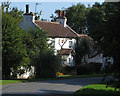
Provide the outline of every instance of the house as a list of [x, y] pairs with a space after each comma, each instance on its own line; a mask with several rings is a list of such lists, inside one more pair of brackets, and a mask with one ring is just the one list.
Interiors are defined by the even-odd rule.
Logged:
[[[55, 55], [60, 54], [62, 59], [62, 65], [65, 66], [65, 65], [69, 66], [73, 66], [75, 65], [74, 58], [75, 53], [74, 49], [75, 51], [75, 46], [73, 45], [75, 45], [77, 41], [76, 41], [78, 37], [82, 37], [86, 36], [90, 37], [88, 35], [82, 34], [78, 34], [72, 29], [67, 25], [67, 18], [65, 16], [65, 11], [59, 11], [59, 15], [57, 19], [56, 18], [56, 22], [42, 21], [35, 20], [35, 16], [31, 11], [29, 14], [29, 5], [26, 5], [26, 12], [27, 13], [23, 14], [23, 20], [20, 24], [20, 27], [24, 30], [29, 30], [29, 28], [30, 28], [34, 29], [32, 28], [38, 27], [47, 31], [48, 31], [47, 36], [49, 36], [49, 39], [48, 44], [52, 43], [52, 48], [54, 48], [54, 53]], [[89, 59], [87, 56], [85, 57], [89, 64], [89, 62], [100, 61], [100, 63], [102, 59], [100, 57], [100, 60], [96, 59], [98, 57], [92, 58]], [[27, 71], [25, 74], [27, 75], [22, 75], [22, 77], [27, 78], [29, 75], [30, 77], [31, 72]], [[34, 71], [34, 68], [33, 69]]]
[[64, 55], [63, 53], [63, 49], [64, 51], [67, 55], [65, 56], [67, 56], [66, 60], [63, 61], [65, 61], [64, 64], [66, 64], [70, 66], [74, 66], [74, 60], [73, 51], [70, 51], [75, 49], [75, 47], [74, 46], [76, 42], [76, 38], [78, 37], [78, 34], [67, 25], [67, 18], [65, 16], [65, 12], [64, 10], [62, 15], [62, 11], [59, 11], [59, 15], [56, 21], [57, 22], [41, 21], [35, 20], [35, 16], [31, 11], [29, 14], [29, 5], [26, 5], [26, 12], [27, 13], [23, 14], [23, 23], [22, 21], [20, 25], [23, 29], [24, 30], [28, 30], [30, 28], [34, 28], [36, 26], [45, 30], [48, 31], [47, 36], [49, 36], [49, 40], [48, 43], [52, 43], [52, 47], [54, 48], [55, 55], [59, 53], [57, 52], [60, 52], [60, 55]]
[[55, 55], [60, 54], [62, 59], [63, 59], [62, 64], [65, 65], [70, 66], [74, 66], [75, 62], [74, 61], [74, 57], [75, 51], [74, 53], [75, 46], [74, 46], [76, 42], [76, 38], [80, 36], [72, 29], [67, 25], [67, 18], [65, 16], [65, 11], [59, 11], [59, 15], [57, 19], [56, 18], [56, 22], [42, 21], [35, 20], [35, 16], [31, 11], [29, 14], [29, 5], [26, 5], [26, 12], [27, 13], [23, 14], [23, 21], [20, 23], [20, 27], [24, 30], [29, 30], [29, 28], [33, 28], [32, 29], [37, 26], [38, 27], [47, 31], [48, 31], [47, 36], [49, 36], [49, 39], [48, 44], [51, 43], [52, 43], [52, 47], [54, 48], [54, 53]]

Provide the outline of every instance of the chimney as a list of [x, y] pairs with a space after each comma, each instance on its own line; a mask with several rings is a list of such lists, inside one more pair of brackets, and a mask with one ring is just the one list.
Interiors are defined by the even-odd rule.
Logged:
[[59, 17], [61, 17], [61, 10], [59, 10]]
[[61, 17], [61, 12], [60, 10], [59, 12], [59, 16], [56, 20], [56, 22], [60, 22], [58, 23], [62, 24], [65, 28], [67, 24], [66, 25], [67, 21], [67, 18], [65, 16], [65, 11], [62, 12], [63, 13]]
[[65, 11], [63, 11], [63, 17], [65, 17]]
[[26, 13], [29, 13], [29, 5], [26, 5]]

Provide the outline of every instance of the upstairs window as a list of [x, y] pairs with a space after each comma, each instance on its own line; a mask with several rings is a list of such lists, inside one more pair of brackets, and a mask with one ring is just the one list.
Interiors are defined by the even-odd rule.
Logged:
[[69, 48], [72, 48], [72, 41], [69, 41]]

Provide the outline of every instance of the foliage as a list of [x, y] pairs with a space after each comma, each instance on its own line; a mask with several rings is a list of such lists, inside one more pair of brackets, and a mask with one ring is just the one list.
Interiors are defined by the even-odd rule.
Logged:
[[92, 46], [91, 41], [87, 36], [82, 36], [84, 37], [78, 38], [77, 43], [75, 46], [75, 54], [76, 52], [75, 57], [75, 62], [76, 66], [80, 65], [81, 64], [81, 60], [84, 56], [88, 54], [89, 55], [91, 51]]
[[29, 29], [27, 33], [24, 37], [24, 44], [26, 45], [28, 56], [29, 56], [31, 60], [31, 64], [29, 65], [34, 65], [34, 59], [44, 50], [48, 48], [47, 43], [48, 38], [47, 37], [46, 35], [47, 31], [44, 31], [44, 30], [37, 27], [33, 28], [35, 29]]
[[[7, 78], [8, 77], [9, 79], [11, 70], [12, 67], [14, 69], [13, 76], [16, 77], [17, 71], [17, 70], [20, 66], [24, 66], [28, 64], [29, 62], [29, 57], [28, 57], [26, 49], [25, 44], [23, 44], [23, 39], [22, 39], [25, 34], [25, 32], [21, 30], [19, 26], [19, 22], [21, 21], [22, 12], [17, 10], [17, 8], [13, 8], [12, 11], [8, 12], [9, 11], [4, 12], [3, 10], [2, 15], [2, 52], [3, 56], [2, 54], [3, 74], [3, 78]], [[2, 7], [4, 11], [4, 4], [2, 4]]]
[[[56, 22], [57, 17], [52, 14], [51, 13], [50, 19], [51, 17], [51, 22]], [[55, 13], [58, 17], [59, 12], [59, 9], [55, 11]]]
[[33, 14], [35, 14], [35, 20], [39, 20], [40, 18], [40, 14], [41, 16], [42, 12], [41, 10], [38, 14], [38, 12]]
[[[89, 35], [92, 37], [95, 36], [93, 37], [97, 38], [95, 32], [97, 26], [101, 26], [102, 21], [103, 21], [105, 16], [104, 7], [98, 3], [95, 3], [91, 9], [89, 11], [86, 16], [87, 20], [88, 28]], [[99, 33], [102, 34], [102, 32]], [[100, 34], [100, 36], [101, 36], [101, 35]]]
[[70, 66], [64, 65], [66, 66], [61, 66], [61, 71], [62, 73], [68, 75], [66, 74], [70, 74], [73, 75], [75, 70], [76, 69], [72, 66]]
[[82, 64], [77, 67], [77, 75], [90, 74], [96, 74], [100, 73], [101, 65], [103, 64], [99, 63], [91, 63], [87, 64]]
[[91, 96], [95, 95], [100, 96], [108, 96], [119, 95], [120, 94], [120, 90], [118, 91], [119, 90], [116, 91], [115, 92], [113, 87], [110, 87], [106, 88], [106, 85], [100, 84], [90, 84], [92, 85], [88, 85], [81, 88], [79, 90], [75, 92], [75, 96], [89, 96], [87, 95]]
[[[120, 15], [120, 2], [113, 2], [115, 3], [110, 2], [106, 2], [101, 5], [99, 4], [95, 4], [89, 12], [88, 17], [88, 23], [90, 28], [91, 26], [91, 30], [89, 27], [88, 30], [90, 34], [93, 38], [93, 39], [97, 41], [97, 43], [101, 48], [103, 52], [104, 56], [111, 57], [113, 57], [114, 61], [114, 63], [112, 67], [109, 72], [106, 73], [115, 73], [115, 76], [120, 74], [120, 64], [119, 66], [120, 62], [119, 58], [120, 56], [120, 50], [119, 52], [120, 47], [119, 42], [120, 44], [120, 35], [119, 33], [120, 29], [119, 25], [120, 25], [119, 19]], [[119, 84], [120, 79], [120, 77], [118, 83], [116, 83], [116, 87], [120, 88], [119, 87], [120, 83]], [[99, 15], [97, 15], [98, 13], [96, 14], [97, 13], [95, 12], [100, 12]], [[92, 14], [95, 14], [97, 16], [92, 16]], [[93, 25], [94, 27], [94, 28], [92, 27]], [[98, 5], [100, 6], [97, 6]], [[99, 21], [96, 21], [97, 20]], [[98, 23], [95, 23], [96, 22]]]
[[83, 5], [79, 3], [75, 6], [74, 4], [73, 6], [66, 9], [66, 16], [68, 20], [68, 25], [74, 30], [78, 33], [80, 34], [87, 33], [86, 28], [86, 7]]
[[56, 77], [56, 72], [59, 71], [59, 66], [61, 65], [60, 58], [59, 57], [54, 55], [53, 51], [49, 50], [43, 50], [40, 55], [36, 58], [35, 67], [36, 78], [51, 78]]
[[5, 10], [3, 9], [7, 6], [6, 10], [7, 9], [8, 10], [9, 6], [8, 7], [9, 3], [3, 3], [2, 6], [2, 34], [2, 50], [3, 58], [2, 56], [3, 66], [2, 65], [3, 73], [3, 78], [10, 78], [10, 74], [12, 71], [12, 77], [15, 78], [17, 77], [17, 74], [21, 74], [25, 72], [25, 70], [22, 70], [20, 69], [22, 65], [27, 70], [31, 65], [34, 66], [34, 61], [37, 56], [44, 50], [48, 48], [47, 43], [47, 38], [46, 34], [47, 32], [43, 30], [38, 28], [32, 29], [31, 29], [26, 32], [20, 28], [19, 24], [22, 20], [22, 16], [23, 12], [22, 11], [18, 11], [17, 8], [14, 8], [8, 12], [9, 11], [3, 11]]

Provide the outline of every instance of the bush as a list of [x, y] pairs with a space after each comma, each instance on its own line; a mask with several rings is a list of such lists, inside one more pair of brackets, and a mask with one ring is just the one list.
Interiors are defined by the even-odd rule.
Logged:
[[99, 73], [101, 68], [101, 65], [103, 64], [99, 63], [91, 63], [87, 64], [82, 64], [78, 66], [77, 71], [77, 75], [91, 74], [95, 73]]
[[66, 75], [69, 75], [67, 74], [72, 75], [74, 74], [75, 68], [71, 66], [69, 66], [65, 65], [67, 66], [62, 66], [61, 68], [61, 72]]
[[56, 72], [59, 71], [59, 67], [61, 63], [59, 57], [54, 55], [54, 53], [52, 51], [48, 50], [49, 51], [45, 51], [40, 54], [36, 60], [35, 67], [36, 78], [49, 78], [56, 77]]

